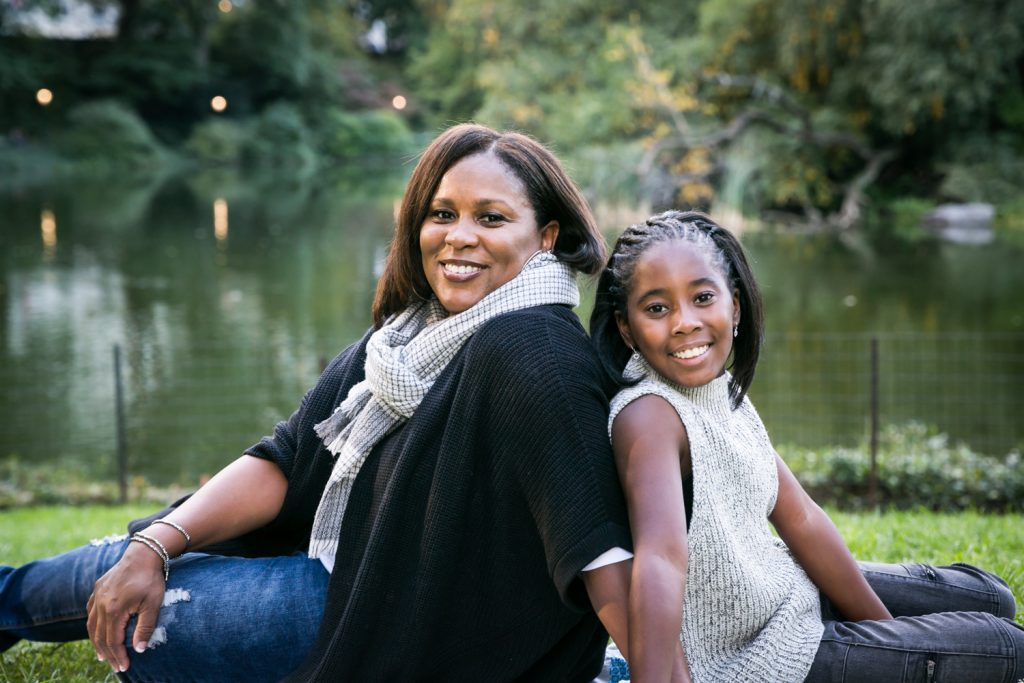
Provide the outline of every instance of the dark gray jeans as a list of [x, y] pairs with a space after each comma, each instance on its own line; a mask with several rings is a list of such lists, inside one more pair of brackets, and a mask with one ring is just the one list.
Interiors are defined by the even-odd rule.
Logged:
[[826, 598], [822, 597], [822, 614], [826, 629], [807, 680], [811, 683], [1020, 683], [1024, 678], [1024, 628], [1013, 622], [1015, 605], [1012, 593], [999, 577], [966, 564], [937, 567], [921, 564], [876, 564], [861, 562], [861, 567], [867, 580], [894, 617], [893, 621], [842, 622]]
[[[964, 563], [941, 567], [918, 564], [882, 564], [859, 562], [866, 579], [895, 618], [891, 621], [843, 622], [828, 600], [822, 596], [822, 613], [825, 629], [807, 681], [811, 683], [1024, 683], [1024, 628], [1013, 622], [1015, 602], [1011, 591], [999, 577]], [[613, 643], [607, 649], [604, 669], [594, 683], [618, 683], [629, 679], [629, 667]]]

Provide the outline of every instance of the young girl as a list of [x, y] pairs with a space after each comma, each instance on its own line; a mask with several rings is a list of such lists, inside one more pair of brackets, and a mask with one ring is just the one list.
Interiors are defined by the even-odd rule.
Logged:
[[611, 403], [610, 432], [620, 477], [627, 499], [635, 549], [629, 598], [628, 643], [618, 643], [630, 665], [633, 683], [652, 681], [1005, 681], [1015, 683], [1024, 676], [1024, 629], [1011, 621], [1016, 611], [1012, 594], [1000, 578], [964, 564], [949, 566], [857, 564], [827, 514], [811, 500], [773, 448], [761, 420], [746, 395], [753, 378], [763, 334], [762, 298], [737, 239], [701, 213], [668, 211], [624, 231], [600, 279], [590, 329], [605, 367], [624, 387]]

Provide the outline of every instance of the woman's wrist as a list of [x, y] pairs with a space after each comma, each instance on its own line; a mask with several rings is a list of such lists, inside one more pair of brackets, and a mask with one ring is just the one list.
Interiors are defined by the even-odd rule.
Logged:
[[166, 551], [170, 559], [176, 558], [187, 551], [189, 545], [186, 541], [185, 536], [171, 526], [164, 524], [153, 523], [144, 529], [142, 529], [140, 533], [162, 545]]
[[128, 544], [128, 547], [123, 554], [122, 561], [131, 566], [154, 571], [163, 574], [163, 559], [155, 552], [141, 543], [133, 542]]

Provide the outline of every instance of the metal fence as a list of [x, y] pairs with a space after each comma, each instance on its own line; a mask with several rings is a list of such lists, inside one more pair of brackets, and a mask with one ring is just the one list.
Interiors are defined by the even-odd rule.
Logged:
[[1024, 334], [939, 333], [892, 333], [871, 335], [852, 334], [784, 335], [769, 337], [751, 394], [775, 442], [810, 447], [869, 444], [873, 436], [888, 426], [920, 421], [980, 452], [1001, 455], [1024, 444], [1021, 416], [1024, 405], [1021, 389], [1024, 378]]
[[[288, 416], [330, 355], [276, 348], [242, 349], [236, 344], [197, 344], [172, 352], [156, 347], [95, 350], [97, 346], [85, 344], [64, 363], [0, 365], [0, 408], [6, 418], [0, 424], [0, 458], [28, 463], [73, 462], [97, 478], [121, 478], [138, 475], [159, 483], [190, 483], [222, 466]], [[769, 336], [750, 395], [776, 443], [814, 448], [835, 445], [870, 445], [873, 437], [888, 426], [921, 421], [980, 452], [1001, 455], [1024, 444], [1021, 387], [1024, 382], [1024, 334], [806, 334]]]

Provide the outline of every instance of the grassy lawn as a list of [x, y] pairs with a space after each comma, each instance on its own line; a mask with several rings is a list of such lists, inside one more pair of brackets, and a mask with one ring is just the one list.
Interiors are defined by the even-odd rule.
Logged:
[[[946, 564], [959, 561], [977, 565], [1001, 575], [1011, 585], [1018, 602], [1017, 621], [1024, 623], [1024, 561], [1024, 515], [991, 516], [972, 513], [936, 514], [926, 512], [844, 513], [831, 511], [832, 516], [858, 559], [888, 562], [916, 561], [932, 564]], [[151, 512], [150, 507], [42, 507], [0, 512], [0, 564], [18, 564], [87, 542], [94, 537], [123, 532], [126, 520]], [[99, 663], [85, 642], [61, 645], [21, 643], [0, 657], [0, 682], [91, 683], [97, 681], [116, 681], [105, 664]]]

